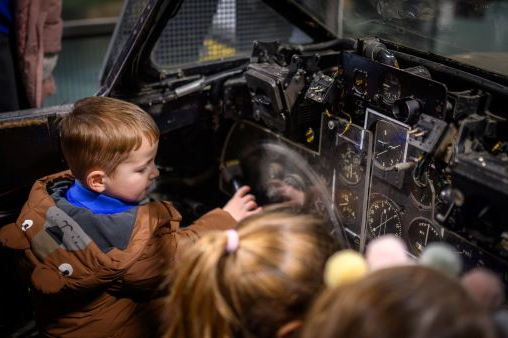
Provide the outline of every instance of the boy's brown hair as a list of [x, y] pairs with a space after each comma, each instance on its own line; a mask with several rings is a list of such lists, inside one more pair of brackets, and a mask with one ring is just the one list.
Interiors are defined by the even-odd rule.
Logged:
[[358, 281], [325, 290], [316, 301], [307, 317], [301, 337], [308, 338], [318, 337], [323, 338], [368, 338], [372, 337], [389, 338], [395, 337], [406, 338], [494, 338], [495, 334], [491, 320], [487, 312], [469, 296], [457, 279], [438, 270], [422, 266], [415, 265], [411, 266], [402, 266], [378, 270]]
[[82, 183], [86, 182], [86, 175], [93, 170], [100, 169], [111, 175], [119, 164], [128, 157], [129, 152], [136, 150], [141, 146], [144, 136], [152, 145], [159, 140], [159, 131], [155, 122], [149, 114], [139, 107], [131, 103], [117, 99], [105, 97], [89, 97], [77, 101], [69, 114], [63, 117], [59, 124], [61, 149], [69, 167], [74, 176]]
[[275, 210], [246, 218], [239, 224], [237, 230], [239, 238], [237, 249], [233, 253], [226, 250], [228, 239], [225, 232], [215, 232], [207, 234], [187, 251], [177, 270], [177, 277], [171, 287], [167, 318], [169, 324], [164, 337], [181, 338], [205, 338], [242, 336], [267, 337], [275, 337], [277, 332], [283, 325], [295, 320], [302, 319], [315, 294], [321, 290], [323, 283], [322, 270], [327, 258], [336, 248], [336, 243], [330, 236], [322, 221], [310, 215], [297, 215]]

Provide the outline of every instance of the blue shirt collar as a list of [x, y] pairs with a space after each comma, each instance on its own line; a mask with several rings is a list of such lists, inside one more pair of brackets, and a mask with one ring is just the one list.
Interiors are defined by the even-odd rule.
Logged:
[[128, 203], [112, 197], [92, 191], [83, 186], [76, 179], [73, 185], [66, 191], [66, 199], [75, 206], [89, 209], [96, 214], [112, 214], [128, 210], [138, 205], [137, 203]]

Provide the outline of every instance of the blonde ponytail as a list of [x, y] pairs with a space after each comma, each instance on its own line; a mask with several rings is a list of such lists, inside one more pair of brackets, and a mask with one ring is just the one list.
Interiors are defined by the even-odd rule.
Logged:
[[[177, 269], [177, 275], [186, 278], [177, 278], [171, 288], [171, 296], [169, 302], [169, 312], [170, 318], [165, 319], [171, 322], [165, 337], [183, 338], [198, 337], [208, 338], [223, 337], [229, 337], [229, 323], [238, 321], [221, 294], [219, 276], [224, 265], [224, 259], [227, 254], [225, 248], [228, 240], [225, 232], [212, 232], [201, 239], [185, 257]], [[201, 300], [198, 302], [188, 302], [189, 297]]]
[[165, 338], [220, 338], [236, 336], [274, 337], [278, 328], [289, 321], [302, 318], [314, 295], [319, 292], [323, 284], [322, 275], [323, 266], [328, 256], [337, 249], [322, 222], [312, 216], [295, 215], [279, 211], [273, 211], [248, 218], [240, 223], [237, 228], [238, 240], [233, 251], [228, 245], [232, 235], [225, 232], [212, 232], [207, 234], [191, 248], [177, 269], [175, 281], [171, 288], [171, 294], [168, 304], [170, 314], [166, 320], [170, 323]]

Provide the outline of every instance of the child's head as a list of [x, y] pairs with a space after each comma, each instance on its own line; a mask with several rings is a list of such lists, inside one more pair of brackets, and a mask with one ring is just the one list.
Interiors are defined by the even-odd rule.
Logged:
[[147, 189], [158, 174], [154, 161], [157, 150], [159, 135], [158, 128], [151, 116], [139, 107], [126, 101], [104, 97], [89, 97], [76, 102], [71, 112], [62, 118], [59, 125], [62, 151], [67, 163], [73, 174], [80, 182], [92, 190], [131, 202], [139, 201], [145, 197]]
[[378, 270], [355, 282], [328, 289], [322, 293], [310, 311], [304, 324], [302, 338], [314, 337], [327, 338], [339, 337], [344, 338], [366, 338], [371, 337], [390, 338], [394, 337], [407, 338], [422, 338], [426, 337], [441, 338], [487, 338], [494, 337], [492, 323], [486, 312], [470, 298], [457, 279], [436, 269], [415, 265], [411, 266], [401, 266]]
[[293, 215], [279, 211], [271, 211], [247, 218], [239, 224], [237, 230], [214, 232], [207, 234], [187, 252], [177, 271], [176, 279], [171, 288], [171, 295], [168, 307], [169, 312], [167, 337], [273, 337], [282, 336], [298, 326], [313, 298], [321, 289], [323, 282], [323, 267], [327, 258], [336, 248], [331, 238], [321, 221], [311, 216]]

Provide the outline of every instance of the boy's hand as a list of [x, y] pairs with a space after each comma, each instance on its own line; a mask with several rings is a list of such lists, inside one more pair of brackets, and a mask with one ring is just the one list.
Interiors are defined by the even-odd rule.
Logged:
[[251, 215], [261, 212], [261, 207], [259, 207], [255, 201], [255, 196], [247, 193], [251, 190], [249, 186], [241, 186], [223, 208], [223, 210], [228, 211], [236, 221], [240, 221], [245, 218]]

